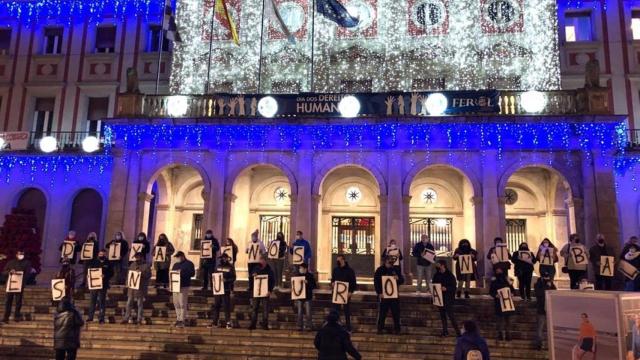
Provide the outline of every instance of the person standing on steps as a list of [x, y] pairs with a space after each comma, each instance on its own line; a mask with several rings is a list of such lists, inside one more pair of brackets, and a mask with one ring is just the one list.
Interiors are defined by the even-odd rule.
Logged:
[[87, 271], [89, 263], [93, 260], [97, 259], [100, 248], [97, 238], [97, 234], [94, 232], [90, 232], [88, 235], [86, 240], [83, 245], [89, 243], [93, 243], [93, 249], [92, 256], [90, 260], [80, 260], [80, 262], [83, 265], [82, 282], [81, 288], [86, 288], [87, 280]]
[[220, 245], [218, 240], [213, 236], [213, 231], [209, 229], [205, 234], [204, 240], [211, 241], [211, 248], [212, 258], [200, 258], [200, 268], [202, 279], [203, 284], [202, 291], [209, 291], [209, 284], [211, 280], [211, 276], [215, 269], [216, 265], [216, 256], [220, 249]]
[[430, 290], [430, 282], [432, 278], [432, 274], [433, 270], [430, 262], [423, 257], [424, 252], [427, 250], [436, 251], [430, 241], [429, 235], [425, 234], [421, 234], [421, 242], [416, 243], [412, 250], [412, 255], [416, 260], [417, 284], [417, 293], [422, 293], [422, 280], [424, 279], [426, 287], [426, 291], [429, 292]]
[[534, 269], [534, 265], [536, 261], [534, 254], [530, 251], [527, 243], [524, 242], [519, 245], [519, 249], [513, 253], [511, 258], [514, 265], [515, 274], [518, 280], [519, 292], [521, 298], [526, 301], [531, 301], [531, 285]]
[[73, 302], [75, 283], [76, 276], [73, 268], [70, 263], [69, 259], [65, 258], [62, 262], [61, 268], [55, 275], [55, 279], [65, 279], [65, 297], [69, 298], [71, 302]]
[[56, 360], [76, 360], [77, 351], [80, 347], [80, 337], [81, 329], [84, 324], [81, 315], [72, 304], [69, 298], [65, 297], [58, 305], [56, 313], [54, 317], [54, 333], [53, 338]]
[[[539, 264], [539, 273], [546, 272], [553, 279], [555, 278], [556, 272], [555, 264], [558, 262], [558, 250], [548, 238], [544, 238], [542, 242], [537, 251], [536, 258]], [[543, 261], [547, 261], [550, 260], [552, 264], [544, 264]], [[549, 256], [548, 260], [545, 260], [547, 252], [548, 252]]]
[[175, 252], [175, 248], [169, 240], [165, 233], [159, 235], [157, 243], [154, 245], [157, 247], [165, 247], [166, 251], [164, 261], [154, 261], [154, 265], [156, 270], [156, 288], [162, 287], [166, 289], [168, 285], [169, 281], [169, 269], [171, 262], [171, 258]]
[[314, 340], [314, 345], [318, 352], [318, 360], [348, 360], [347, 354], [357, 360], [363, 359], [361, 355], [353, 345], [350, 338], [350, 334], [338, 323], [339, 315], [336, 311], [332, 310], [326, 318], [326, 322], [323, 326], [317, 333]]
[[[305, 299], [297, 300], [295, 301], [297, 309], [297, 326], [299, 331], [303, 331], [306, 324], [307, 331], [313, 331], [312, 311], [313, 291], [316, 287], [316, 282], [314, 274], [309, 271], [307, 264], [303, 263], [298, 268], [297, 274], [294, 276], [300, 276], [305, 277]], [[293, 284], [292, 286], [292, 291], [294, 291]], [[306, 322], [304, 321], [306, 316]]]
[[[258, 244], [259, 246], [259, 252], [258, 257], [260, 257], [265, 256], [267, 252], [265, 247], [262, 241], [260, 241], [259, 236], [259, 232], [260, 231], [256, 230], [251, 234], [251, 240], [247, 246], [245, 252], [247, 254], [249, 254], [253, 245]], [[248, 263], [248, 273], [252, 273], [254, 269], [254, 268], [258, 266], [258, 263]]]
[[290, 250], [289, 249], [290, 254], [293, 254], [294, 248], [300, 246], [304, 247], [304, 257], [303, 262], [307, 264], [311, 268], [312, 253], [312, 249], [310, 244], [307, 240], [303, 238], [303, 232], [299, 230], [296, 233], [296, 240], [292, 244]]
[[480, 336], [476, 323], [468, 320], [463, 323], [462, 334], [456, 341], [455, 350], [453, 360], [490, 360], [490, 353], [485, 339]]
[[148, 254], [150, 253], [150, 249], [151, 249], [149, 241], [148, 241], [146, 233], [142, 232], [141, 232], [137, 235], [136, 239], [133, 240], [133, 244], [142, 244], [142, 249], [139, 251], [142, 255], [143, 259], [145, 263], [148, 263]]
[[548, 272], [542, 272], [534, 287], [535, 296], [536, 296], [537, 323], [536, 342], [535, 342], [537, 350], [542, 350], [543, 334], [546, 321], [546, 296], [545, 294], [547, 290], [556, 290], [556, 287], [553, 282], [553, 279]]
[[509, 269], [511, 268], [511, 264], [509, 260], [507, 254], [507, 258], [504, 262], [497, 258], [497, 248], [500, 246], [506, 246], [503, 237], [494, 237], [494, 246], [490, 248], [487, 254], [486, 258], [491, 262], [492, 266], [492, 274], [494, 274], [497, 268], [501, 268], [503, 273], [508, 273]]
[[113, 271], [113, 275], [112, 279], [113, 285], [123, 285], [126, 268], [125, 264], [128, 263], [129, 246], [122, 232], [116, 232], [115, 237], [108, 243], [106, 247], [109, 255], [111, 246], [116, 246], [116, 244], [120, 244], [120, 259], [116, 260], [109, 260]]
[[447, 268], [447, 264], [445, 260], [439, 260], [435, 263], [436, 271], [433, 277], [432, 284], [440, 284], [442, 289], [442, 298], [443, 306], [439, 308], [440, 316], [442, 324], [442, 331], [441, 336], [446, 338], [449, 334], [448, 332], [447, 317], [448, 317], [457, 336], [460, 336], [460, 332], [454, 314], [454, 309], [456, 282], [455, 275]]
[[[275, 285], [275, 278], [273, 272], [267, 263], [266, 256], [261, 256], [260, 261], [249, 276], [249, 283], [248, 292], [251, 299], [251, 321], [249, 330], [256, 330], [258, 313], [261, 305], [262, 307], [262, 330], [269, 330], [268, 318], [269, 314], [269, 299]], [[262, 285], [262, 281], [256, 278], [261, 275], [267, 275], [267, 293], [262, 297], [254, 297], [254, 287], [258, 287]]]
[[497, 291], [503, 288], [509, 288], [512, 294], [514, 290], [511, 279], [509, 279], [506, 273], [504, 273], [502, 267], [496, 267], [495, 272], [490, 285], [490, 294], [494, 299], [494, 303], [496, 319], [496, 323], [498, 335], [498, 339], [501, 340], [511, 341], [511, 311], [502, 311], [500, 295]]
[[224, 247], [230, 246], [231, 248], [230, 260], [229, 260], [233, 265], [237, 261], [238, 247], [235, 243], [232, 238], [226, 238], [222, 245]]
[[90, 290], [90, 299], [87, 322], [92, 322], [94, 317], [96, 305], [98, 306], [99, 315], [99, 323], [104, 325], [105, 319], [105, 315], [106, 297], [112, 275], [113, 275], [111, 264], [108, 260], [106, 249], [101, 249], [98, 254], [98, 258], [91, 261], [88, 266], [88, 269], [95, 269], [99, 268], [102, 269], [102, 288], [100, 289]]
[[391, 311], [394, 324], [394, 334], [399, 335], [401, 330], [400, 323], [400, 313], [399, 298], [383, 298], [383, 291], [382, 276], [390, 276], [395, 278], [398, 287], [404, 283], [404, 278], [401, 272], [400, 273], [394, 265], [396, 260], [395, 257], [389, 257], [385, 259], [384, 264], [377, 269], [374, 275], [374, 285], [378, 298], [378, 306], [379, 308], [377, 326], [377, 334], [382, 334], [384, 328], [386, 317], [388, 312]]
[[283, 233], [278, 231], [276, 238], [270, 242], [269, 247], [273, 246], [277, 246], [278, 252], [277, 259], [269, 259], [269, 265], [274, 272], [275, 278], [275, 289], [279, 289], [282, 288], [283, 282], [283, 274], [288, 247]]
[[[64, 240], [59, 247], [59, 251], [62, 251], [65, 242], [69, 242], [73, 244], [73, 249], [71, 257], [67, 257], [70, 264], [72, 266], [76, 264], [78, 259], [78, 254], [81, 249], [81, 247], [76, 238], [76, 233], [74, 230], [70, 230]], [[62, 263], [64, 259], [62, 256], [60, 259], [60, 263]]]
[[576, 263], [576, 257], [571, 254], [579, 253], [588, 260], [589, 255], [584, 245], [581, 244], [581, 240], [577, 234], [572, 234], [569, 239], [568, 243], [564, 245], [559, 254], [564, 258], [564, 263], [563, 272], [568, 272], [570, 279], [570, 289], [578, 289], [580, 281], [584, 278], [586, 278], [587, 272], [587, 263]]
[[172, 271], [180, 271], [180, 292], [176, 292], [172, 293], [172, 298], [176, 314], [176, 321], [175, 326], [182, 329], [188, 319], [188, 297], [191, 279], [195, 274], [195, 268], [193, 262], [187, 259], [185, 255], [182, 251], [178, 251], [175, 256], [176, 262], [173, 264]]
[[219, 325], [219, 316], [221, 308], [224, 307], [226, 329], [232, 329], [231, 316], [231, 295], [234, 290], [234, 283], [236, 279], [236, 275], [235, 268], [228, 255], [226, 254], [221, 254], [219, 263], [213, 273], [223, 273], [223, 281], [224, 295], [214, 295], [214, 303], [212, 306], [212, 321], [209, 326], [210, 329]]
[[401, 266], [403, 259], [403, 255], [401, 250], [397, 246], [396, 240], [392, 238], [389, 242], [387, 247], [383, 250], [382, 257], [382, 261], [389, 256], [393, 256], [396, 257], [396, 264], [393, 265], [397, 268], [398, 272], [401, 272]]
[[23, 278], [21, 292], [10, 292], [5, 294], [5, 303], [3, 321], [4, 323], [8, 323], [10, 318], [11, 310], [13, 302], [15, 301], [14, 321], [18, 322], [22, 320], [21, 313], [22, 304], [25, 285], [29, 277], [34, 271], [29, 260], [25, 259], [25, 252], [19, 249], [16, 253], [16, 258], [11, 260], [6, 264], [2, 273], [5, 276], [18, 272], [23, 272]]
[[[121, 324], [126, 324], [132, 321], [133, 324], [137, 324], [144, 325], [143, 308], [143, 304], [148, 292], [148, 288], [151, 277], [151, 266], [146, 262], [146, 258], [141, 252], [135, 253], [135, 260], [129, 267], [129, 271], [140, 271], [139, 287], [137, 290], [132, 288], [127, 288], [127, 299], [126, 310]], [[137, 314], [135, 320], [131, 320], [132, 311], [133, 311], [133, 302], [137, 302]]]
[[348, 299], [347, 303], [343, 305], [337, 304], [333, 304], [333, 310], [339, 315], [341, 306], [344, 311], [346, 330], [352, 333], [352, 328], [350, 318], [350, 304], [352, 295], [357, 289], [357, 279], [354, 270], [351, 268], [343, 255], [337, 255], [336, 260], [336, 267], [333, 269], [331, 279], [331, 287], [333, 290], [334, 282], [336, 281], [348, 283]]
[[604, 236], [601, 234], [597, 234], [596, 239], [596, 243], [589, 250], [589, 262], [591, 263], [593, 272], [595, 276], [595, 290], [611, 290], [612, 286], [612, 281], [613, 277], [603, 276], [600, 275], [601, 256], [611, 256], [615, 257], [614, 251], [611, 247], [607, 245]]
[[[456, 269], [457, 289], [456, 296], [460, 299], [464, 285], [464, 294], [466, 299], [470, 299], [469, 289], [470, 291], [471, 281], [476, 281], [477, 265], [477, 254], [476, 250], [472, 248], [468, 239], [461, 239], [453, 254], [453, 258], [456, 262]], [[462, 274], [460, 258], [463, 255], [471, 255], [472, 268], [473, 274]]]

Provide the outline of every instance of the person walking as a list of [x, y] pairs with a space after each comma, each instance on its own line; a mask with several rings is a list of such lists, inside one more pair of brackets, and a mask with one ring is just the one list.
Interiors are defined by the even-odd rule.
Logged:
[[[556, 273], [556, 269], [555, 265], [559, 259], [558, 254], [558, 250], [552, 242], [548, 238], [544, 238], [542, 242], [537, 251], [536, 258], [539, 264], [539, 273], [547, 273], [554, 280]], [[543, 262], [547, 262], [550, 260], [551, 264], [545, 263]], [[547, 253], [548, 253], [549, 258], [546, 257]]]
[[269, 250], [272, 246], [276, 246], [278, 250], [277, 259], [269, 259], [268, 262], [274, 273], [275, 279], [275, 289], [279, 289], [282, 288], [283, 282], [283, 274], [288, 247], [288, 246], [285, 240], [284, 233], [278, 231], [276, 238], [269, 243]]
[[357, 360], [363, 359], [361, 355], [353, 345], [350, 338], [350, 334], [338, 323], [339, 315], [336, 311], [331, 310], [326, 319], [326, 322], [323, 326], [317, 333], [314, 340], [314, 345], [318, 352], [318, 360], [348, 360], [347, 354]]
[[90, 300], [88, 312], [87, 322], [93, 322], [96, 306], [98, 306], [99, 315], [99, 324], [104, 324], [105, 318], [106, 297], [109, 287], [110, 281], [113, 275], [111, 263], [107, 258], [107, 251], [103, 249], [99, 251], [97, 259], [91, 261], [88, 266], [89, 271], [92, 269], [102, 269], [102, 288], [98, 289], [90, 290]]
[[220, 245], [218, 240], [213, 236], [213, 231], [209, 229], [205, 233], [204, 240], [212, 242], [211, 251], [212, 255], [211, 258], [200, 258], [200, 268], [202, 279], [203, 284], [202, 289], [203, 292], [209, 290], [209, 284], [211, 280], [211, 276], [214, 271], [216, 267], [216, 256], [220, 249]]
[[[231, 296], [234, 289], [234, 285], [236, 278], [235, 268], [228, 255], [223, 253], [220, 257], [220, 261], [215, 270], [214, 273], [222, 273], [224, 293], [223, 295], [214, 295], [214, 303], [212, 306], [212, 321], [209, 326], [211, 328], [215, 327], [219, 325], [219, 316], [221, 308], [224, 308], [226, 329], [230, 329], [233, 327], [231, 321]], [[212, 286], [215, 290], [214, 284]]]
[[530, 251], [527, 243], [524, 242], [519, 245], [519, 249], [513, 253], [511, 258], [514, 265], [515, 274], [518, 280], [519, 294], [522, 299], [526, 301], [531, 301], [531, 285], [534, 269], [534, 265], [537, 260], [532, 251]]
[[[476, 281], [477, 265], [477, 251], [471, 247], [469, 240], [463, 238], [459, 243], [453, 254], [453, 258], [456, 262], [455, 269], [456, 273], [457, 285], [456, 297], [461, 298], [463, 287], [464, 285], [464, 295], [466, 299], [470, 298], [469, 290], [470, 292], [471, 281]], [[464, 255], [471, 255], [472, 274], [463, 274], [462, 271], [460, 257]]]
[[490, 360], [490, 352], [486, 340], [480, 336], [476, 323], [473, 321], [468, 320], [463, 322], [462, 335], [457, 338], [456, 342], [453, 360]]
[[183, 328], [188, 318], [188, 296], [191, 279], [195, 274], [195, 268], [193, 262], [187, 259], [185, 255], [182, 251], [178, 251], [175, 255], [176, 262], [173, 264], [172, 271], [180, 271], [180, 292], [172, 292], [172, 298], [176, 314], [176, 318], [175, 327], [179, 328]]
[[54, 316], [54, 329], [53, 340], [56, 360], [75, 360], [77, 355], [77, 351], [80, 347], [80, 335], [81, 329], [84, 324], [81, 314], [75, 308], [69, 298], [65, 297], [58, 305], [56, 314]]
[[595, 360], [597, 353], [597, 333], [595, 328], [590, 321], [587, 313], [581, 313], [581, 323], [579, 327], [579, 331], [578, 344], [575, 345], [572, 350], [572, 360], [581, 360], [586, 353], [591, 353]]
[[[146, 256], [141, 252], [135, 253], [135, 260], [129, 267], [129, 271], [136, 271], [140, 272], [140, 276], [139, 280], [138, 289], [128, 288], [127, 293], [127, 301], [125, 313], [122, 322], [122, 324], [130, 323], [144, 325], [143, 308], [143, 304], [148, 292], [148, 288], [151, 277], [151, 267], [146, 261]], [[131, 320], [134, 301], [137, 305], [137, 312], [135, 320]]]
[[593, 274], [595, 275], [595, 290], [612, 290], [612, 281], [613, 277], [605, 276], [600, 275], [601, 256], [615, 256], [613, 249], [607, 245], [604, 236], [601, 234], [597, 234], [596, 239], [596, 243], [589, 250], [589, 261], [592, 267]]
[[[295, 300], [297, 311], [297, 326], [299, 331], [304, 331], [305, 324], [307, 331], [313, 331], [312, 309], [313, 291], [317, 286], [314, 274], [309, 271], [307, 264], [303, 263], [298, 268], [296, 276], [300, 276], [305, 278], [305, 298], [303, 299]], [[294, 291], [293, 284], [292, 285], [292, 291]]]
[[5, 276], [19, 272], [23, 272], [22, 287], [20, 292], [9, 292], [5, 294], [5, 303], [3, 320], [4, 324], [9, 322], [12, 306], [15, 300], [14, 322], [19, 322], [22, 320], [21, 311], [23, 301], [24, 289], [29, 275], [34, 271], [29, 260], [25, 259], [25, 253], [21, 250], [16, 251], [15, 259], [10, 260], [5, 266], [2, 275]]
[[111, 279], [113, 285], [123, 285], [126, 270], [126, 266], [124, 265], [128, 263], [129, 246], [122, 232], [116, 232], [114, 238], [107, 244], [107, 248], [108, 254], [113, 254], [111, 247], [118, 246], [115, 244], [120, 244], [120, 258], [116, 260], [110, 260], [111, 267], [113, 271], [113, 275]]
[[[251, 320], [249, 330], [256, 330], [258, 313], [261, 306], [262, 306], [262, 330], [269, 330], [268, 318], [269, 314], [269, 299], [275, 285], [275, 280], [273, 272], [267, 263], [266, 256], [260, 256], [260, 262], [253, 269], [253, 273], [250, 273], [248, 291], [251, 298]], [[261, 275], [267, 275], [267, 293], [265, 297], [254, 297], [254, 291], [253, 293], [254, 286], [260, 286], [255, 284], [257, 280], [255, 279]]]
[[430, 241], [429, 235], [425, 234], [421, 234], [421, 242], [416, 243], [412, 250], [412, 255], [416, 260], [417, 285], [416, 292], [421, 294], [422, 290], [422, 283], [424, 279], [426, 287], [426, 292], [430, 292], [430, 282], [432, 278], [432, 270], [431, 263], [423, 257], [426, 250], [435, 251], [433, 246]]
[[378, 297], [378, 309], [379, 307], [377, 326], [377, 334], [382, 334], [384, 327], [387, 314], [390, 310], [392, 315], [394, 324], [394, 334], [399, 335], [401, 330], [400, 323], [400, 306], [398, 298], [383, 298], [383, 291], [382, 276], [390, 276], [395, 278], [398, 287], [404, 283], [404, 278], [401, 272], [398, 272], [397, 268], [393, 265], [395, 261], [395, 257], [389, 257], [385, 259], [384, 264], [377, 269], [374, 275], [374, 285], [376, 293]]
[[332, 271], [331, 279], [330, 280], [332, 289], [336, 281], [348, 283], [348, 296], [347, 303], [342, 305], [338, 304], [333, 304], [333, 309], [339, 315], [341, 307], [344, 312], [346, 329], [347, 331], [352, 332], [352, 328], [350, 318], [350, 304], [352, 295], [357, 289], [357, 279], [354, 270], [351, 268], [343, 255], [337, 255], [336, 260], [336, 266]]
[[433, 277], [432, 284], [441, 284], [443, 306], [439, 307], [439, 311], [442, 324], [442, 331], [441, 336], [446, 337], [449, 335], [448, 330], [447, 317], [448, 317], [457, 336], [460, 336], [460, 331], [454, 315], [454, 308], [456, 283], [456, 279], [452, 272], [447, 268], [447, 264], [445, 260], [438, 260], [435, 264], [436, 272]]
[[90, 232], [88, 235], [86, 241], [82, 244], [84, 245], [89, 243], [93, 244], [93, 250], [91, 254], [91, 258], [87, 260], [82, 260], [78, 261], [83, 265], [82, 281], [81, 288], [86, 288], [87, 280], [87, 272], [89, 263], [93, 260], [97, 259], [100, 248], [100, 246], [97, 238], [97, 234], [94, 232]]
[[579, 236], [576, 234], [572, 234], [569, 239], [569, 242], [561, 249], [560, 254], [564, 259], [565, 265], [562, 272], [566, 271], [569, 275], [570, 279], [570, 289], [578, 289], [580, 281], [584, 278], [586, 278], [587, 270], [587, 263], [582, 264], [580, 263], [576, 263], [575, 258], [572, 254], [575, 253], [580, 253], [588, 259], [589, 255], [584, 245], [582, 245]]
[[546, 323], [546, 290], [556, 290], [556, 287], [549, 273], [543, 272], [534, 287], [534, 290], [536, 298], [536, 314], [537, 323], [536, 340], [535, 345], [538, 350], [542, 350], [543, 334]]
[[166, 289], [168, 285], [169, 281], [169, 268], [171, 264], [171, 258], [175, 252], [175, 248], [169, 240], [165, 233], [159, 234], [158, 240], [155, 245], [157, 247], [166, 247], [166, 252], [163, 261], [154, 261], [154, 266], [156, 270], [156, 283], [155, 287], [157, 288], [161, 287]]
[[511, 280], [503, 271], [503, 267], [495, 267], [495, 273], [490, 285], [490, 295], [494, 298], [495, 314], [497, 318], [496, 321], [498, 336], [498, 340], [502, 340], [511, 341], [511, 317], [512, 311], [503, 311], [502, 309], [500, 295], [497, 291], [503, 288], [509, 288], [512, 294], [514, 291]]

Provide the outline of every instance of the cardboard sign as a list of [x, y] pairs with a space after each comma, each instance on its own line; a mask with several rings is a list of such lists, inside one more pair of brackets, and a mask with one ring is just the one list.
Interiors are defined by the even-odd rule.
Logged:
[[181, 285], [180, 271], [170, 271], [170, 292], [173, 293], [180, 293]]
[[638, 269], [637, 269], [631, 264], [625, 260], [619, 260], [618, 270], [625, 275], [628, 279], [633, 280], [638, 276]]
[[573, 264], [577, 266], [587, 265], [588, 263], [588, 259], [585, 251], [583, 247], [571, 247], [570, 250], [570, 254], [573, 261]]
[[383, 299], [398, 299], [398, 287], [396, 278], [393, 276], [381, 276], [382, 290], [382, 294], [381, 294]]
[[23, 272], [19, 271], [20, 272], [9, 273], [7, 280], [6, 288], [6, 292], [9, 293], [21, 293], [22, 291], [23, 279]]
[[540, 258], [539, 260], [541, 265], [546, 265], [550, 266], [554, 265], [554, 249], [552, 248], [548, 248], [546, 249], [540, 253]]
[[269, 244], [268, 253], [268, 258], [271, 259], [278, 259], [279, 257], [279, 249], [281, 244], [281, 240], [274, 240]]
[[141, 271], [132, 270], [128, 270], [127, 283], [127, 288], [136, 290], [140, 290]]
[[387, 247], [386, 249], [386, 253], [388, 257], [392, 257], [390, 256], [396, 257], [396, 260], [393, 265], [396, 266], [400, 266], [399, 254], [400, 254], [399, 250], [397, 247], [391, 248], [393, 247]]
[[507, 287], [503, 288], [502, 288], [497, 291], [497, 296], [500, 302], [501, 310], [503, 312], [511, 312], [515, 311], [515, 305], [512, 298], [511, 289]]
[[349, 283], [347, 282], [336, 281], [333, 283], [332, 296], [332, 303], [335, 304], [343, 305], [348, 303], [349, 299], [348, 292], [349, 294]]
[[251, 243], [249, 248], [248, 251], [248, 263], [259, 263], [260, 261], [260, 244], [258, 243]]
[[157, 246], [154, 248], [154, 252], [153, 261], [156, 262], [165, 262], [166, 260], [167, 252], [167, 248], [164, 246]]
[[510, 257], [509, 254], [509, 250], [506, 244], [502, 244], [495, 247], [495, 254], [497, 262], [509, 262]]
[[70, 259], [73, 257], [74, 251], [75, 242], [68, 241], [64, 241], [62, 245], [61, 252], [61, 259], [66, 259], [64, 258]]
[[433, 299], [433, 303], [435, 306], [442, 307], [444, 306], [444, 302], [442, 288], [441, 284], [437, 283], [432, 283], [431, 286], [431, 291]]
[[268, 275], [256, 275], [253, 279], [253, 297], [256, 298], [261, 298], [268, 297]]
[[432, 250], [429, 249], [425, 249], [422, 254], [422, 258], [426, 260], [431, 263], [434, 263], [435, 261], [436, 256], [436, 252]]
[[88, 289], [91, 290], [99, 290], [103, 288], [103, 275], [102, 268], [89, 268], [87, 273], [87, 277]]
[[521, 261], [528, 262], [526, 263], [533, 264], [532, 253], [529, 251], [518, 251], [518, 259]]
[[109, 247], [109, 251], [108, 258], [111, 261], [116, 261], [121, 259], [121, 243], [117, 242], [115, 243], [111, 243]]
[[228, 256], [231, 261], [231, 263], [233, 263], [235, 262], [235, 258], [233, 256], [233, 247], [231, 246], [225, 246], [221, 247], [221, 255], [224, 254], [225, 254]]
[[92, 260], [94, 255], [95, 243], [93, 242], [85, 242], [82, 247], [80, 259], [84, 261]]
[[52, 279], [51, 282], [52, 300], [55, 301], [60, 301], [65, 297], [66, 293], [65, 279]]
[[144, 244], [140, 243], [132, 243], [129, 255], [129, 261], [135, 261], [135, 257], [136, 253], [142, 253], [144, 246]]
[[212, 245], [213, 244], [212, 240], [202, 240], [201, 243], [201, 258], [208, 259], [213, 258], [213, 254]]
[[291, 279], [291, 300], [306, 300], [306, 280], [305, 276], [292, 276]]
[[473, 260], [472, 255], [468, 254], [466, 255], [459, 255], [458, 260], [461, 274], [472, 274], [474, 273], [473, 268]]
[[299, 265], [303, 263], [304, 263], [304, 246], [294, 246], [293, 251], [293, 256], [292, 263], [295, 265]]
[[212, 274], [212, 281], [211, 279], [212, 284], [213, 294], [215, 296], [223, 295], [225, 294], [223, 273], [219, 272]]
[[601, 256], [600, 259], [600, 276], [613, 277], [614, 275], [615, 257], [611, 256]]

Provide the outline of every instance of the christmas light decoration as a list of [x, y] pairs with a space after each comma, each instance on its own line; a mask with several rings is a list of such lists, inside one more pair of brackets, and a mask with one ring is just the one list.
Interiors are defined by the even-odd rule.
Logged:
[[338, 104], [338, 108], [342, 116], [346, 118], [350, 118], [358, 116], [361, 106], [360, 101], [354, 96], [350, 95], [342, 98]]
[[82, 142], [82, 148], [84, 152], [88, 153], [92, 153], [98, 150], [99, 150], [100, 144], [99, 140], [97, 137], [93, 136], [87, 136]]
[[425, 105], [429, 115], [435, 116], [442, 115], [448, 107], [448, 100], [443, 94], [439, 93], [435, 93], [428, 95]]
[[536, 91], [528, 91], [521, 94], [521, 104], [524, 110], [528, 113], [540, 113], [545, 108], [547, 101], [546, 95], [544, 93]]
[[167, 105], [167, 112], [169, 116], [174, 117], [181, 117], [185, 115], [187, 111], [189, 104], [189, 97], [180, 95], [176, 95], [168, 98]]
[[257, 108], [260, 115], [267, 118], [271, 118], [277, 113], [278, 109], [278, 104], [274, 97], [269, 96], [261, 98], [258, 102]]
[[56, 138], [51, 136], [46, 136], [42, 138], [38, 142], [40, 150], [45, 153], [50, 153], [57, 150], [58, 147]]

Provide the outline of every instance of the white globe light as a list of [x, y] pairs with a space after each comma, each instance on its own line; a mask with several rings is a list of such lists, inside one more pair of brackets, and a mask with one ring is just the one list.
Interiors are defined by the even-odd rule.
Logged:
[[266, 118], [271, 118], [277, 113], [278, 109], [278, 104], [275, 98], [267, 96], [260, 99], [258, 103], [258, 110], [259, 114]]
[[429, 115], [436, 116], [444, 114], [448, 106], [448, 100], [444, 94], [440, 93], [433, 93], [428, 96], [425, 103], [426, 108]]
[[167, 111], [169, 116], [174, 117], [180, 117], [184, 116], [187, 112], [188, 108], [188, 96], [177, 95], [175, 96], [170, 96], [167, 103]]
[[3, 150], [5, 147], [6, 146], [6, 142], [4, 138], [0, 137], [0, 150]]
[[94, 152], [98, 150], [100, 146], [99, 140], [97, 137], [93, 136], [87, 136], [82, 142], [82, 148], [84, 152], [90, 153]]
[[338, 105], [338, 109], [343, 117], [350, 118], [358, 116], [361, 106], [359, 100], [355, 96], [349, 95], [341, 99]]
[[56, 138], [52, 136], [46, 136], [41, 139], [40, 138], [39, 144], [40, 150], [46, 153], [50, 153], [57, 150], [57, 146], [58, 147]]
[[538, 113], [544, 110], [547, 103], [546, 95], [537, 91], [528, 91], [521, 94], [521, 105], [524, 110], [528, 113]]

